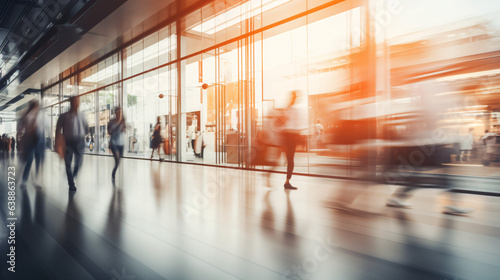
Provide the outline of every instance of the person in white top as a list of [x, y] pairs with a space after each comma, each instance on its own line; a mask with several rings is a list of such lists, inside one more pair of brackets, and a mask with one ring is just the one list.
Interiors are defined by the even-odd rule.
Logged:
[[474, 142], [473, 135], [473, 128], [469, 128], [469, 133], [461, 138], [460, 145], [460, 161], [463, 162], [465, 156], [465, 161], [469, 161], [470, 160], [470, 156], [473, 146], [473, 140]]
[[190, 139], [191, 143], [190, 142], [192, 150], [193, 148], [193, 153], [195, 153], [195, 144], [197, 128], [197, 121], [196, 116], [195, 116], [192, 121], [192, 123], [190, 127], [188, 129], [187, 134]]
[[300, 139], [300, 133], [303, 128], [303, 121], [301, 118], [301, 113], [300, 109], [296, 103], [297, 95], [298, 91], [291, 91], [290, 96], [290, 102], [287, 108], [283, 109], [282, 120], [283, 125], [281, 132], [282, 134], [283, 144], [287, 161], [287, 175], [286, 180], [284, 186], [285, 189], [298, 189], [289, 183], [294, 169], [294, 158], [297, 144]]
[[[70, 191], [76, 191], [76, 188], [74, 178], [76, 176], [83, 161], [83, 154], [85, 147], [85, 136], [89, 131], [88, 124], [83, 114], [78, 111], [79, 107], [79, 96], [74, 96], [70, 98], [70, 110], [59, 117], [56, 127], [56, 140], [57, 138], [57, 134], [62, 134], [65, 142], [65, 148], [64, 157], [66, 168], [66, 172]], [[71, 168], [73, 158], [73, 154], [75, 157], [75, 162], [74, 169]]]
[[125, 118], [123, 117], [121, 108], [117, 107], [115, 110], [115, 118], [111, 119], [108, 124], [108, 133], [111, 136], [110, 141], [110, 148], [113, 155], [115, 161], [115, 165], [112, 172], [112, 180], [114, 184], [116, 172], [120, 163], [120, 159], [124, 156], [123, 155], [125, 140], [126, 125]]

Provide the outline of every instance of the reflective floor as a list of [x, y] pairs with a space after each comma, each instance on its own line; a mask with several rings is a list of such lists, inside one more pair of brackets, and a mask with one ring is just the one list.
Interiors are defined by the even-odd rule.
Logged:
[[[355, 182], [313, 177], [294, 176], [291, 182], [300, 189], [286, 192], [283, 188], [284, 174], [272, 174], [268, 188], [266, 173], [194, 165], [140, 160], [124, 159], [114, 187], [111, 180], [112, 157], [85, 156], [83, 168], [77, 179], [78, 192], [69, 195], [63, 164], [53, 153], [48, 152], [40, 189], [30, 181], [25, 189], [17, 188], [16, 203], [16, 273], [9, 272], [7, 262], [9, 229], [3, 224], [7, 221], [7, 165], [15, 165], [15, 161], [2, 163], [0, 187], [0, 253], [2, 279], [382, 279], [500, 279], [500, 197], [463, 194], [460, 199], [464, 206], [476, 208], [469, 217], [443, 215], [441, 211], [447, 200], [439, 189], [419, 189], [410, 201], [414, 204], [412, 210], [384, 207], [385, 200], [397, 187], [385, 185], [361, 185]], [[341, 211], [333, 207], [337, 198], [356, 188], [364, 189], [352, 205], [352, 209]], [[16, 173], [21, 174], [21, 169], [17, 166]]]

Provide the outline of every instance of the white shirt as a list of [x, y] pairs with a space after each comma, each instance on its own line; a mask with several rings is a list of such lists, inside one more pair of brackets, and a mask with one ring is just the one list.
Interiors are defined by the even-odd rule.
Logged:
[[460, 149], [463, 150], [472, 150], [473, 142], [473, 135], [471, 134], [467, 134], [469, 135], [462, 136], [460, 143]]
[[307, 129], [307, 118], [303, 115], [304, 111], [304, 108], [295, 104], [283, 110], [285, 121], [283, 128], [283, 130], [292, 132], [299, 133], [303, 130]]
[[66, 141], [78, 141], [83, 139], [87, 133], [88, 129], [88, 125], [84, 115], [79, 112], [73, 114], [71, 111], [61, 115], [59, 121], [62, 121], [61, 125], [63, 130], [63, 134]]

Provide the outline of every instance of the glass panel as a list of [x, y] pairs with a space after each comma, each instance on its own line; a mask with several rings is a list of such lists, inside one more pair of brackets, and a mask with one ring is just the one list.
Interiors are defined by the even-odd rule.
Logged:
[[159, 65], [164, 64], [176, 59], [177, 50], [177, 38], [175, 34], [176, 32], [176, 27], [175, 23], [164, 28], [159, 31], [159, 54], [158, 52], [159, 58]]
[[63, 100], [65, 100], [72, 96], [78, 95], [77, 94], [77, 89], [76, 80], [74, 76], [70, 78], [65, 80], [62, 85]]
[[80, 81], [78, 82], [79, 86], [78, 90], [80, 94], [88, 92], [97, 88], [100, 81], [99, 80], [98, 76], [103, 76], [102, 74], [98, 74], [98, 69], [97, 65], [95, 65], [80, 73], [79, 77]]
[[[160, 124], [160, 134], [161, 138], [165, 138], [165, 119], [159, 113], [159, 88], [158, 70], [156, 70], [151, 72], [144, 74], [144, 86], [143, 90], [144, 98], [144, 121], [147, 126], [149, 133], [148, 143], [150, 143], [152, 139], [155, 128], [159, 120]], [[165, 155], [163, 151], [161, 144], [159, 149], [157, 150], [153, 156], [158, 156], [159, 159], [164, 159]], [[150, 153], [150, 158], [152, 155]]]
[[104, 154], [110, 154], [109, 145], [110, 136], [107, 130], [107, 126], [114, 113], [114, 109], [119, 105], [117, 86], [112, 86], [99, 91], [98, 90], [99, 108], [99, 153]]
[[182, 161], [191, 162], [196, 161], [201, 163], [201, 141], [200, 143], [197, 155], [195, 155], [195, 143], [197, 135], [201, 128], [201, 113], [202, 105], [201, 101], [202, 95], [201, 82], [203, 78], [200, 74], [202, 72], [201, 67], [202, 67], [201, 56], [196, 56], [181, 62], [182, 72], [184, 74], [181, 86], [181, 110], [182, 115], [180, 128], [182, 132], [186, 137], [181, 140], [181, 144]]
[[59, 85], [56, 85], [52, 87], [51, 88], [44, 91], [43, 106], [44, 107], [49, 106], [55, 103], [59, 102]]
[[[263, 33], [264, 40], [263, 45], [263, 97], [266, 102], [265, 114], [265, 118], [272, 122], [276, 122], [276, 115], [281, 115], [276, 109], [285, 109], [289, 104], [291, 91], [296, 91], [299, 93], [296, 100], [295, 106], [300, 115], [297, 119], [300, 121], [296, 130], [300, 130], [302, 136], [305, 140], [308, 133], [308, 102], [307, 95], [308, 91], [307, 70], [307, 60], [308, 56], [307, 47], [307, 33], [306, 18], [301, 18], [279, 27], [279, 32], [276, 30], [270, 30]], [[307, 173], [309, 164], [307, 155], [308, 149], [307, 141], [301, 141], [302, 144], [297, 145], [295, 157], [295, 167], [294, 172]], [[277, 168], [285, 172], [286, 166], [281, 166]]]
[[175, 67], [167, 66], [159, 70], [159, 90], [158, 115], [163, 118], [164, 126], [164, 131], [163, 136], [167, 144], [165, 154], [166, 160], [176, 160], [176, 121], [176, 92], [177, 78]]
[[[353, 110], [353, 106], [363, 106], [373, 102], [373, 98], [361, 95], [360, 84], [366, 84], [367, 77], [361, 74], [359, 69], [365, 66], [368, 62], [360, 62], [364, 48], [361, 37], [361, 8], [356, 8], [346, 11], [341, 11], [338, 6], [334, 6], [308, 16], [307, 32], [308, 36], [308, 92], [309, 124], [308, 142], [309, 152], [309, 173], [339, 176], [347, 176], [351, 173], [343, 167], [348, 167], [354, 159], [353, 155], [359, 154], [348, 141], [343, 142], [341, 137], [349, 134], [349, 127], [353, 135], [360, 122], [375, 125], [374, 119], [359, 115], [357, 110]], [[327, 26], [336, 26], [339, 28], [332, 29]], [[333, 108], [332, 104], [336, 104]]]
[[200, 51], [202, 47], [202, 43], [200, 37], [199, 39], [199, 32], [195, 32], [198, 34], [194, 34], [191, 30], [193, 26], [201, 22], [201, 9], [192, 13], [181, 19], [181, 27], [182, 33], [180, 34], [181, 38], [181, 56], [184, 56]]
[[45, 148], [48, 149], [52, 149], [53, 138], [52, 137], [52, 107], [48, 107], [43, 110], [43, 117], [45, 140], [44, 138]]
[[129, 47], [123, 50], [123, 60], [124, 74], [124, 78], [129, 77], [144, 71], [144, 51], [143, 40], [140, 40]]
[[148, 36], [144, 39], [144, 51], [143, 49], [144, 57], [144, 70], [148, 70], [158, 66], [159, 51], [158, 32], [154, 32], [154, 33]]
[[[144, 83], [143, 76], [139, 76], [124, 82], [123, 91], [124, 99], [123, 97], [124, 114], [128, 119], [129, 126], [127, 130], [128, 138], [128, 145], [125, 149], [127, 156], [145, 158], [149, 150], [150, 153], [149, 129], [146, 125], [144, 114]], [[152, 122], [155, 120], [149, 120]]]
[[[98, 133], [99, 129], [99, 123], [96, 124], [95, 115], [95, 100], [96, 92], [80, 96], [80, 106], [79, 110], [83, 113], [88, 123], [89, 129], [89, 133], [85, 137], [85, 141], [86, 145], [85, 148], [85, 152], [98, 153], [99, 137]], [[68, 109], [69, 111], [69, 104], [70, 103], [66, 102]]]

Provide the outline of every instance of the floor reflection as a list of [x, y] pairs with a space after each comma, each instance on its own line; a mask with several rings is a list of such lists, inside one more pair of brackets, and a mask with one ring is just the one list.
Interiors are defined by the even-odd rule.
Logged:
[[[44, 171], [47, 179], [40, 189], [29, 182], [25, 189], [18, 189], [18, 243], [20, 279], [98, 279], [118, 279], [128, 275], [137, 279], [395, 279], [459, 279], [479, 275], [476, 279], [487, 279], [497, 272], [498, 223], [499, 199], [494, 197], [466, 198], [484, 206], [477, 217], [449, 217], [432, 210], [439, 208], [441, 202], [436, 199], [439, 190], [418, 191], [412, 200], [415, 209], [388, 208], [384, 206], [385, 199], [395, 188], [372, 185], [365, 193], [366, 185], [358, 182], [323, 179], [296, 176], [300, 190], [286, 190], [262, 186], [267, 177], [260, 173], [200, 166], [123, 160], [123, 176], [113, 187], [108, 173], [94, 170], [92, 161], [99, 160], [102, 170], [111, 169], [113, 161], [104, 157], [86, 157], [78, 183], [80, 187], [76, 193], [68, 193], [64, 174], [58, 174], [58, 158], [49, 159], [55, 164], [47, 164]], [[350, 202], [348, 212], [324, 206], [343, 199]], [[5, 182], [0, 182], [0, 200], [7, 201]], [[0, 205], [0, 216], [5, 220], [5, 205]], [[4, 238], [0, 244], [0, 250], [7, 250]], [[191, 209], [193, 215], [186, 220], [186, 209]], [[366, 209], [379, 215], [364, 215]], [[0, 237], [6, 235], [4, 230], [0, 230]], [[4, 256], [0, 256], [0, 261], [6, 261]]]

